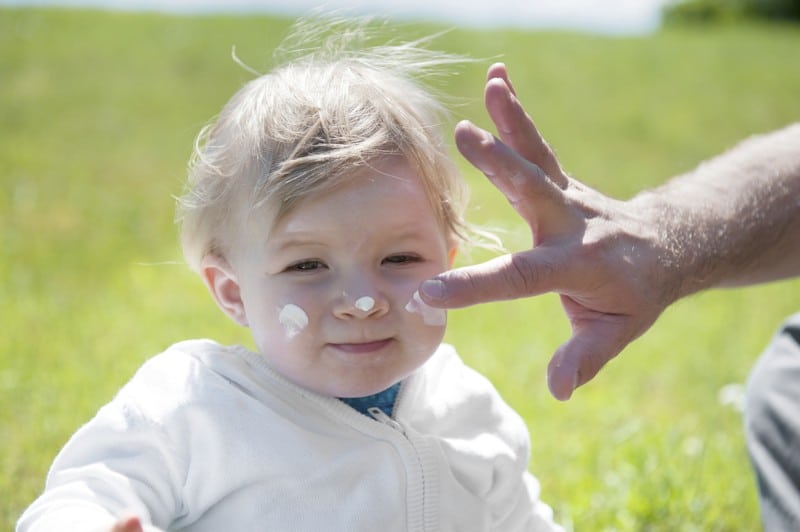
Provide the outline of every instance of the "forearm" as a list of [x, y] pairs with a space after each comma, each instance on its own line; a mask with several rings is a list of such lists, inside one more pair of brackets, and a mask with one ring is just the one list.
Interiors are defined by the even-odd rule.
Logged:
[[630, 203], [651, 223], [657, 226], [659, 266], [671, 288], [671, 299], [676, 299], [707, 288], [744, 285], [780, 279], [800, 274], [800, 123], [781, 130], [748, 139], [727, 152], [702, 164], [692, 172], [676, 178], [661, 187], [637, 196]]

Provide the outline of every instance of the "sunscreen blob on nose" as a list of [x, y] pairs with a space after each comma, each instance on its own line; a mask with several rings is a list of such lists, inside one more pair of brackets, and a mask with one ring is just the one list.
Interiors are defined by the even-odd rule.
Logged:
[[292, 339], [294, 337], [308, 325], [308, 316], [299, 306], [290, 303], [286, 305], [280, 310], [279, 317], [279, 321], [284, 328], [288, 339]]
[[358, 309], [364, 312], [368, 312], [372, 310], [375, 304], [375, 300], [369, 296], [363, 296], [355, 301], [354, 306]]

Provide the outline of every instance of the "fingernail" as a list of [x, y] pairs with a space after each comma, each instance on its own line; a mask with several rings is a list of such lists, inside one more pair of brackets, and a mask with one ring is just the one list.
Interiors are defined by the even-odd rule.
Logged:
[[428, 297], [432, 299], [442, 299], [445, 295], [445, 287], [443, 282], [439, 280], [427, 280], [422, 283], [420, 287], [420, 291]]

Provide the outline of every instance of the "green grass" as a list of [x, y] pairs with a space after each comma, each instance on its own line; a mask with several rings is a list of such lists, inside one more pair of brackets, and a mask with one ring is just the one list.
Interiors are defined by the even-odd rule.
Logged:
[[[47, 467], [66, 438], [107, 400], [143, 361], [174, 341], [195, 336], [249, 344], [248, 333], [227, 322], [180, 259], [172, 219], [172, 195], [179, 192], [195, 133], [250, 75], [229, 59], [233, 44], [244, 61], [258, 69], [268, 69], [272, 49], [286, 32], [287, 21], [262, 17], [176, 17], [80, 11], [0, 9], [0, 391], [0, 523], [9, 526], [42, 488]], [[577, 530], [757, 530], [757, 497], [744, 446], [739, 412], [718, 403], [717, 392], [728, 383], [742, 383], [755, 359], [785, 315], [800, 308], [800, 280], [735, 291], [709, 293], [682, 301], [566, 405], [549, 398], [543, 372], [550, 355], [569, 333], [555, 296], [453, 311], [448, 337], [474, 367], [487, 374], [527, 420], [533, 439], [532, 468], [561, 520]], [[688, 169], [749, 134], [769, 130], [800, 119], [800, 64], [791, 60], [800, 44], [798, 27], [734, 26], [715, 29], [671, 29], [648, 37], [616, 38], [545, 32], [454, 30], [439, 40], [441, 48], [486, 59], [448, 81], [443, 89], [466, 101], [455, 113], [489, 127], [481, 105], [482, 78], [487, 64], [498, 57], [507, 63], [520, 96], [573, 175], [613, 196], [626, 197]], [[508, 247], [524, 248], [530, 236], [499, 194], [479, 174], [463, 166], [474, 192], [472, 220], [505, 228]], [[408, 32], [418, 36], [438, 28], [410, 25]]]

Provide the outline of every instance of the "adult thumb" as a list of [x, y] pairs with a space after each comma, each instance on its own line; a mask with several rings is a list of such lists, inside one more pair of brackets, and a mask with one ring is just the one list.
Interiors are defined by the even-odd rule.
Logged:
[[576, 330], [571, 338], [558, 349], [551, 359], [547, 369], [547, 381], [551, 394], [557, 399], [563, 401], [570, 399], [575, 389], [593, 379], [605, 365], [621, 351], [620, 345], [626, 344], [617, 337], [615, 327], [601, 321], [597, 321]]

